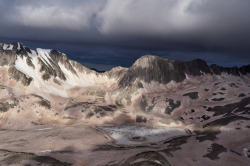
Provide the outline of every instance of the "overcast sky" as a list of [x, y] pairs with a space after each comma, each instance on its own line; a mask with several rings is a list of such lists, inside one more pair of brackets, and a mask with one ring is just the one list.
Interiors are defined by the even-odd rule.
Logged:
[[144, 54], [149, 53], [154, 54], [171, 59], [188, 60], [196, 58], [204, 59], [210, 63], [217, 63], [225, 66], [240, 65], [250, 63], [250, 0], [41, 0], [37, 1], [27, 0], [0, 0], [0, 42], [20, 41], [31, 47], [52, 47], [66, 52], [68, 56], [78, 60], [84, 63], [97, 63], [105, 65], [118, 65], [129, 66], [136, 59]]

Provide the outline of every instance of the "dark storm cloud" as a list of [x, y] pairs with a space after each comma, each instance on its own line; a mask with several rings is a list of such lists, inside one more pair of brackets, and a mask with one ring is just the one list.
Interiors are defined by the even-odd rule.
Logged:
[[145, 49], [158, 50], [158, 52], [162, 50], [177, 52], [195, 52], [214, 52], [218, 56], [218, 52], [222, 54], [227, 54], [230, 58], [237, 54], [241, 58], [249, 61], [250, 43], [250, 0], [41, 0], [37, 1], [25, 0], [2, 0], [0, 3], [0, 38], [5, 38], [26, 39], [40, 41], [55, 41], [82, 44], [116, 45], [124, 48]]

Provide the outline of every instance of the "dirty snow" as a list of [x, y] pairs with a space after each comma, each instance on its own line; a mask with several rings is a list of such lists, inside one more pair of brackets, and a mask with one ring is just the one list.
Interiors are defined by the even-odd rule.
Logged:
[[170, 138], [183, 135], [187, 135], [186, 131], [182, 128], [178, 128], [163, 126], [151, 126], [131, 125], [123, 125], [121, 126], [99, 126], [98, 128], [109, 132], [112, 138], [116, 140], [116, 144], [141, 144], [141, 142], [135, 141], [130, 140], [130, 138], [136, 136], [140, 137], [144, 137], [146, 141], [142, 143], [156, 141], [165, 140], [168, 138]]
[[17, 44], [18, 44], [17, 50], [20, 50], [21, 49], [19, 41]]
[[11, 44], [4, 44], [3, 46], [3, 50], [12, 50], [13, 49], [13, 45]]

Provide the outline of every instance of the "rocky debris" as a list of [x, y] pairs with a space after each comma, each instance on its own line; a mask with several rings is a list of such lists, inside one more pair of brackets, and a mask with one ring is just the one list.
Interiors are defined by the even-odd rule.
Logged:
[[130, 166], [147, 165], [164, 166], [171, 166], [171, 165], [167, 159], [162, 155], [159, 152], [155, 151], [146, 151], [141, 153], [140, 153], [127, 159], [124, 163], [120, 164], [121, 166], [125, 166], [130, 165]]
[[222, 92], [217, 92], [218, 94], [222, 95], [226, 94]]
[[87, 113], [85, 119], [90, 119], [93, 115], [94, 117], [94, 112], [91, 111]]
[[243, 97], [247, 96], [243, 93], [242, 93], [237, 96], [239, 97]]
[[117, 107], [118, 106], [112, 105], [109, 105], [105, 106], [98, 106], [98, 109], [101, 109], [103, 111], [112, 112], [116, 111]]
[[141, 101], [139, 105], [139, 109], [142, 111], [146, 111], [147, 106], [148, 106], [146, 97], [143, 95]]
[[15, 63], [16, 58], [16, 54], [7, 52], [0, 51], [0, 66], [4, 66], [6, 65], [13, 66]]
[[51, 109], [51, 105], [50, 102], [41, 96], [34, 94], [30, 94], [33, 96], [41, 100], [38, 102], [37, 103], [41, 106], [47, 109]]
[[239, 88], [239, 86], [238, 86], [234, 83], [230, 83], [229, 86], [235, 88]]
[[220, 159], [219, 158], [218, 156], [220, 153], [227, 152], [227, 149], [222, 145], [215, 143], [214, 143], [210, 146], [212, 147], [208, 149], [208, 153], [203, 156], [204, 157], [208, 158], [212, 160]]
[[242, 154], [237, 152], [233, 150], [231, 150], [229, 151], [239, 156], [242, 156]]
[[194, 130], [195, 135], [196, 133], [196, 138], [199, 142], [203, 142], [208, 140], [212, 141], [216, 141], [218, 139], [217, 136], [217, 135], [221, 133], [221, 131], [217, 128], [205, 127], [207, 128], [202, 129], [198, 129]]
[[27, 76], [23, 73], [18, 70], [13, 66], [11, 67], [10, 67], [8, 71], [10, 78], [15, 79], [13, 80], [19, 81], [25, 86], [29, 86], [33, 79], [34, 78], [30, 77]]
[[139, 123], [146, 123], [147, 122], [147, 118], [139, 115], [137, 115], [136, 118], [136, 122]]
[[223, 87], [219, 90], [226, 91], [226, 88]]
[[21, 164], [22, 161], [31, 161], [29, 162], [35, 161], [42, 165], [65, 166], [71, 166], [72, 164], [65, 162], [63, 162], [49, 156], [39, 156], [33, 153], [19, 152], [15, 152], [7, 150], [1, 149], [0, 150], [0, 154], [3, 153], [4, 159], [0, 161], [0, 165], [17, 165]]
[[0, 113], [6, 112], [10, 109], [16, 107], [19, 103], [20, 102], [16, 99], [13, 99], [7, 102], [0, 102]]
[[222, 117], [224, 118], [217, 119], [202, 126], [205, 127], [220, 127], [225, 126], [234, 121], [243, 120], [250, 120], [250, 118], [244, 117], [245, 116], [231, 115], [233, 116]]
[[213, 116], [224, 115], [222, 114], [231, 115], [231, 113], [236, 112], [240, 112], [242, 113], [249, 114], [250, 108], [250, 107], [245, 107], [250, 104], [250, 97], [248, 97], [243, 99], [239, 102], [233, 103], [232, 104], [228, 104], [224, 106], [216, 106], [212, 108], [212, 107], [207, 108], [207, 111], [214, 112]]
[[142, 111], [149, 112], [151, 112], [157, 103], [157, 99], [158, 100], [160, 96], [154, 97], [153, 96], [152, 101], [147, 101], [146, 97], [145, 97], [143, 94], [142, 99], [139, 105], [139, 109]]
[[201, 116], [201, 117], [204, 121], [210, 119], [212, 117], [205, 115]]
[[221, 101], [225, 100], [225, 98], [213, 98], [212, 101]]
[[181, 102], [180, 101], [176, 101], [176, 103], [173, 99], [169, 99], [167, 97], [165, 101], [168, 105], [167, 108], [166, 108], [164, 113], [167, 114], [171, 115], [171, 114], [174, 110], [174, 109], [178, 108], [181, 104]]
[[183, 94], [183, 96], [187, 96], [194, 100], [198, 99], [199, 98], [198, 93], [199, 92], [191, 92]]
[[65, 108], [64, 109], [65, 111], [69, 109], [81, 106], [81, 107], [88, 108], [91, 106], [88, 106], [94, 103], [86, 102], [75, 102], [71, 100], [69, 100], [66, 104]]
[[49, 101], [45, 99], [43, 99], [37, 103], [39, 104], [39, 105], [47, 109], [51, 109], [51, 106]]
[[187, 143], [189, 138], [191, 137], [189, 136], [182, 136], [180, 137], [171, 139], [171, 140], [163, 142], [164, 145], [167, 145], [166, 149], [158, 151], [160, 152], [164, 152], [163, 153], [170, 157], [174, 157], [172, 153], [173, 152], [180, 150], [181, 150], [181, 145], [185, 144]]

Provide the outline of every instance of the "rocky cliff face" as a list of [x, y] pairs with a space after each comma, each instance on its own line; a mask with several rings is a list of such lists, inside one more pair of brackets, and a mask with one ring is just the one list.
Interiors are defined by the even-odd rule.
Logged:
[[215, 64], [214, 64], [210, 66], [211, 70], [214, 74], [219, 75], [223, 73], [230, 74], [228, 75], [240, 76], [240, 74], [245, 75], [249, 73], [250, 73], [250, 65], [239, 67], [241, 68], [235, 67], [230, 67], [232, 68], [226, 67], [222, 67], [218, 66]]
[[210, 69], [209, 68], [205, 62], [201, 60], [195, 60], [188, 62], [175, 61], [171, 61], [155, 56], [150, 55], [146, 55], [137, 60], [129, 69], [119, 83], [120, 86], [123, 87], [129, 86], [137, 79], [144, 81], [148, 83], [152, 81], [154, 81], [165, 84], [169, 83], [171, 81], [179, 82], [183, 81], [186, 77], [185, 74], [196, 76], [200, 76], [203, 73], [211, 73]]
[[186, 78], [186, 75], [196, 76], [200, 76], [205, 74], [218, 75], [225, 73], [237, 76], [240, 76], [240, 74], [245, 75], [250, 72], [250, 65], [241, 67], [242, 68], [234, 67], [230, 68], [220, 67], [216, 65], [213, 65], [209, 67], [205, 61], [197, 59], [187, 62], [176, 61], [172, 61], [155, 56], [150, 55], [146, 55], [137, 60], [128, 70], [121, 79], [119, 83], [119, 87], [124, 87], [131, 86], [136, 79], [138, 79], [148, 83], [155, 81], [160, 83], [165, 84], [169, 83], [170, 81], [181, 82]]

